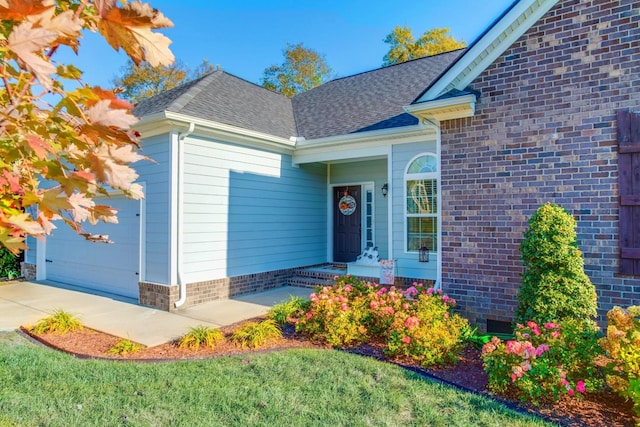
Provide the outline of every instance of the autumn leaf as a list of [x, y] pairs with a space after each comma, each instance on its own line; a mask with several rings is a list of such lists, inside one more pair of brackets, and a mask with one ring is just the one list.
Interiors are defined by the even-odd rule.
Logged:
[[28, 213], [23, 213], [8, 218], [7, 222], [19, 228], [28, 234], [33, 235], [39, 235], [44, 234], [44, 230], [40, 224], [32, 219]]
[[119, 109], [111, 109], [111, 100], [102, 100], [96, 104], [87, 111], [87, 115], [90, 122], [95, 125], [99, 125], [109, 127], [128, 128], [138, 122], [138, 119], [127, 110]]
[[132, 34], [137, 41], [144, 52], [144, 60], [148, 62], [153, 66], [168, 65], [174, 62], [175, 59], [168, 48], [172, 41], [160, 33], [155, 33], [150, 30], [150, 28], [142, 27], [131, 28]]
[[173, 64], [174, 57], [168, 47], [171, 41], [161, 34], [152, 32], [153, 29], [169, 27], [174, 24], [163, 15], [149, 6], [138, 1], [127, 3], [119, 9], [114, 0], [96, 0], [95, 5], [99, 15], [98, 30], [115, 50], [123, 49], [137, 65], [146, 60], [153, 66]]
[[36, 156], [40, 159], [45, 159], [49, 153], [53, 153], [54, 151], [49, 144], [37, 135], [25, 135], [25, 139], [27, 140], [29, 146], [34, 152]]
[[96, 205], [90, 210], [91, 216], [89, 219], [90, 223], [95, 225], [98, 221], [102, 221], [108, 223], [118, 223], [117, 214], [117, 210], [109, 206], [103, 205]]
[[72, 207], [71, 211], [73, 220], [76, 222], [81, 222], [85, 221], [90, 218], [90, 212], [88, 208], [93, 208], [95, 204], [92, 199], [86, 197], [84, 194], [76, 192], [67, 198], [69, 202]]
[[17, 57], [19, 61], [23, 65], [36, 76], [42, 86], [50, 90], [53, 85], [51, 74], [55, 73], [56, 67], [36, 53], [42, 53], [43, 49], [47, 48], [57, 37], [57, 33], [41, 28], [33, 28], [32, 22], [24, 22], [14, 28], [8, 38], [8, 47]]

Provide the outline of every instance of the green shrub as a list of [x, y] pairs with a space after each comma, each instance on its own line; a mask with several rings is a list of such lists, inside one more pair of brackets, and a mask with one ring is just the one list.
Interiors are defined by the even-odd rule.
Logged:
[[122, 339], [109, 349], [107, 353], [114, 355], [124, 355], [137, 352], [145, 347], [145, 346], [131, 341], [127, 339]]
[[246, 322], [232, 334], [231, 339], [234, 342], [244, 347], [257, 348], [264, 345], [268, 342], [282, 337], [282, 333], [277, 324], [273, 319], [268, 319], [261, 322]]
[[36, 334], [51, 333], [58, 333], [62, 335], [74, 331], [81, 330], [83, 327], [80, 321], [74, 316], [60, 309], [56, 309], [53, 314], [38, 321], [35, 325], [30, 328], [31, 332]]
[[290, 296], [289, 300], [273, 306], [268, 312], [267, 317], [273, 320], [280, 325], [284, 325], [287, 324], [290, 318], [301, 315], [303, 311], [307, 308], [310, 302], [300, 297]]
[[483, 347], [482, 354], [485, 370], [488, 374], [489, 388], [496, 393], [512, 393], [522, 400], [537, 404], [542, 400], [557, 400], [561, 394], [574, 395], [597, 390], [603, 385], [602, 377], [594, 362], [595, 358], [602, 353], [598, 345], [598, 329], [593, 321], [582, 321], [568, 320], [561, 323], [547, 322], [542, 326], [532, 321], [517, 326], [514, 340], [503, 341], [495, 337]]
[[607, 382], [618, 394], [627, 399], [631, 399], [634, 404], [634, 409], [637, 415], [640, 416], [640, 306], [632, 306], [625, 310], [616, 306], [607, 313], [608, 324], [606, 337], [600, 339], [600, 344], [609, 357], [613, 359], [613, 363], [607, 368]]
[[199, 325], [195, 327], [191, 327], [188, 333], [181, 337], [178, 342], [178, 348], [187, 348], [191, 350], [196, 350], [203, 346], [214, 349], [217, 344], [224, 342], [225, 338], [223, 333], [218, 329], [217, 329], [202, 325]]
[[524, 270], [522, 278], [522, 285], [517, 295], [518, 305], [515, 315], [516, 323], [532, 321], [542, 324], [549, 322], [556, 322], [568, 319], [586, 319], [596, 316], [596, 295], [595, 288], [584, 271], [584, 262], [576, 241], [576, 221], [566, 210], [554, 204], [548, 203], [539, 208], [529, 221], [529, 227], [521, 244], [521, 256], [524, 263]]
[[388, 333], [386, 354], [393, 356], [401, 355], [409, 357], [425, 366], [441, 363], [453, 362], [457, 361], [458, 353], [471, 331], [467, 320], [451, 311], [457, 302], [443, 294], [441, 290], [435, 291], [431, 288], [417, 294], [417, 299], [402, 304], [400, 310], [396, 311]]
[[0, 278], [4, 278], [13, 279], [20, 277], [21, 273], [20, 262], [20, 256], [15, 255], [5, 247], [0, 246]]

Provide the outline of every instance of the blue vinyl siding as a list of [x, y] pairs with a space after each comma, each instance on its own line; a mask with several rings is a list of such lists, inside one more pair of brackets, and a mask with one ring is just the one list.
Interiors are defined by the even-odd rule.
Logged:
[[144, 161], [136, 162], [133, 166], [139, 175], [138, 181], [145, 182], [145, 215], [143, 219], [146, 232], [144, 236], [146, 252], [144, 259], [145, 281], [166, 284], [170, 283], [170, 254], [171, 244], [170, 221], [171, 189], [170, 134], [165, 134], [145, 139], [142, 144], [142, 153], [154, 161]]
[[397, 262], [397, 275], [403, 277], [437, 279], [437, 260], [433, 259], [426, 263], [419, 263], [417, 253], [407, 253], [405, 247], [405, 193], [404, 172], [412, 158], [421, 153], [436, 153], [436, 142], [428, 142], [393, 145], [392, 160], [393, 177], [389, 192], [393, 206], [393, 221], [392, 225], [393, 231], [394, 258]]
[[375, 244], [378, 248], [381, 259], [387, 259], [389, 254], [388, 245], [388, 198], [383, 197], [381, 190], [383, 184], [387, 182], [387, 159], [365, 161], [333, 164], [330, 171], [330, 179], [331, 185], [338, 184], [353, 183], [374, 182], [373, 194], [374, 198], [374, 213], [373, 218], [374, 222]]
[[298, 168], [292, 166], [291, 156], [274, 152], [193, 136], [185, 140], [184, 205], [184, 272], [186, 282], [196, 282], [320, 263], [326, 261], [327, 244], [326, 240], [326, 166], [318, 164], [302, 165]]

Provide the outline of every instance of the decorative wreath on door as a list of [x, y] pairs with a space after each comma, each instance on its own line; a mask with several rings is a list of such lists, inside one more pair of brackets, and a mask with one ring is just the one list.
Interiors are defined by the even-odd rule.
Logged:
[[348, 216], [354, 213], [357, 205], [355, 200], [352, 196], [348, 195], [344, 195], [338, 202], [338, 206], [340, 211], [343, 215]]

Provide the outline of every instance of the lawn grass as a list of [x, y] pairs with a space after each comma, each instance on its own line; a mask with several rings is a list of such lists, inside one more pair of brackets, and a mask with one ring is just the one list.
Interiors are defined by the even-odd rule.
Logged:
[[87, 360], [78, 360], [64, 354], [29, 343], [15, 333], [0, 333], [0, 426], [309, 426], [544, 426], [544, 422], [511, 411], [492, 400], [435, 383], [393, 365], [338, 351], [301, 349], [208, 360], [161, 363], [139, 363]]

